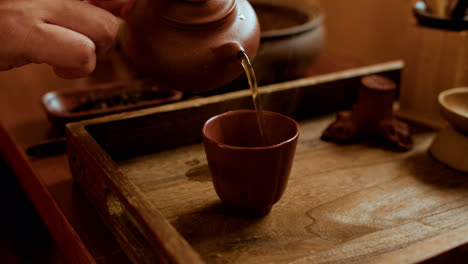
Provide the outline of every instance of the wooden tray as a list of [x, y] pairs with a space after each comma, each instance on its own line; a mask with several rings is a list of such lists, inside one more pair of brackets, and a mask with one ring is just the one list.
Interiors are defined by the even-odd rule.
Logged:
[[424, 260], [468, 241], [468, 184], [466, 175], [447, 169], [426, 154], [434, 132], [422, 131], [414, 135], [415, 148], [408, 152], [396, 152], [376, 143], [363, 142], [347, 145], [339, 145], [319, 140], [320, 134], [334, 116], [321, 114], [349, 106], [355, 99], [360, 77], [377, 72], [397, 80], [403, 63], [398, 61], [326, 75], [268, 86], [261, 88], [262, 99], [266, 109], [279, 112], [300, 119], [301, 134], [290, 180], [284, 195], [265, 218], [237, 218], [225, 211], [213, 188], [201, 143], [201, 127], [209, 117], [231, 109], [252, 108], [250, 92], [246, 90], [69, 124], [67, 128], [67, 140], [70, 165], [74, 178], [115, 236], [130, 259], [136, 263], [339, 263], [360, 262], [383, 263], [410, 263]]

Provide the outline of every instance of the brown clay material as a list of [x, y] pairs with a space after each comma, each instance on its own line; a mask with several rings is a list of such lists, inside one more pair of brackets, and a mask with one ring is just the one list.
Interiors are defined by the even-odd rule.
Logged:
[[386, 141], [401, 150], [407, 150], [411, 149], [413, 144], [409, 127], [406, 123], [400, 121], [393, 116], [392, 107], [395, 96], [396, 87], [395, 83], [391, 80], [382, 76], [372, 75], [370, 76], [362, 77], [360, 90], [357, 102], [353, 107], [352, 111], [347, 111], [339, 112], [335, 121], [323, 132], [322, 139], [326, 139], [343, 142], [349, 141], [358, 134], [363, 134], [367, 136], [373, 136]]
[[122, 45], [127, 54], [142, 73], [169, 87], [186, 92], [202, 92], [209, 91], [222, 87], [241, 75], [243, 71], [240, 61], [236, 57], [240, 50], [244, 50], [251, 60], [255, 57], [260, 41], [260, 31], [258, 22], [255, 12], [247, 0], [214, 0], [199, 2], [164, 0], [138, 0], [132, 9], [128, 11], [124, 17], [126, 24], [122, 32]]
[[278, 82], [300, 78], [308, 75], [307, 70], [314, 64], [316, 59], [321, 52], [324, 44], [325, 28], [323, 20], [322, 12], [319, 5], [310, 1], [292, 0], [250, 0], [259, 20], [261, 31], [261, 42], [259, 50], [253, 64], [259, 84], [263, 85]]
[[264, 111], [265, 121], [265, 131], [268, 135], [270, 146], [260, 147], [262, 143], [258, 128], [255, 111], [245, 110], [238, 110], [225, 113], [209, 119], [205, 124], [202, 131], [204, 142], [205, 152], [216, 192], [222, 201], [237, 214], [256, 216], [262, 216], [268, 214], [271, 208], [280, 198], [285, 190], [293, 162], [299, 131], [298, 124], [292, 119], [274, 112]]
[[367, 129], [371, 129], [376, 126], [376, 124], [382, 120], [392, 118], [392, 108], [395, 96], [396, 86], [392, 80], [381, 76], [371, 75], [362, 78], [357, 102], [353, 107], [353, 118], [359, 127], [363, 127]]

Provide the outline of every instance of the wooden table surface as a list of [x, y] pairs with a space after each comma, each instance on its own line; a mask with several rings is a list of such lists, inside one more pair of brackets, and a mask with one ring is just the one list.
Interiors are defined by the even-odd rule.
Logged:
[[[29, 146], [45, 140], [62, 136], [61, 132], [51, 126], [40, 104], [40, 98], [48, 91], [79, 87], [85, 88], [94, 84], [134, 78], [134, 73], [116, 52], [112, 52], [106, 59], [100, 61], [95, 72], [90, 77], [73, 80], [66, 80], [56, 77], [48, 65], [30, 65], [0, 73], [0, 150], [5, 156], [62, 252], [70, 263], [128, 263], [128, 260], [109, 231], [105, 227], [90, 204], [80, 192], [74, 187], [65, 154], [43, 158], [34, 158], [27, 156], [24, 151]], [[335, 71], [357, 66], [397, 59], [401, 57], [403, 41], [399, 36], [409, 21], [409, 0], [389, 0], [383, 1], [363, 0], [349, 1], [327, 0], [320, 3], [326, 15], [327, 41], [325, 51], [310, 71], [311, 75]]]

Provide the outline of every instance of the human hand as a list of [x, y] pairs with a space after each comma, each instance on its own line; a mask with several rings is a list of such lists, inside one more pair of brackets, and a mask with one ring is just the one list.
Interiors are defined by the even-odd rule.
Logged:
[[64, 78], [76, 78], [85, 76], [94, 70], [96, 63], [96, 54], [106, 51], [112, 43], [118, 32], [120, 24], [119, 19], [101, 8], [76, 0], [0, 0], [0, 70], [7, 70], [30, 63], [46, 63], [52, 66], [57, 75]]

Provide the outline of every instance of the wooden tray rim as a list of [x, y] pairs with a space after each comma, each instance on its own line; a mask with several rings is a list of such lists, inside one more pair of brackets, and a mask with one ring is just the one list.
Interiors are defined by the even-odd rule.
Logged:
[[[250, 90], [246, 89], [213, 96], [184, 101], [177, 102], [170, 104], [131, 111], [75, 122], [70, 123], [66, 125], [69, 130], [73, 130], [77, 127], [85, 127], [89, 125], [128, 119], [158, 113], [168, 112], [205, 105], [219, 101], [220, 97], [226, 100], [251, 96]], [[341, 77], [350, 78], [369, 74], [369, 75], [378, 73], [384, 70], [388, 71], [402, 69], [404, 65], [404, 60], [394, 60], [387, 62], [381, 63], [337, 72], [283, 82], [263, 86], [259, 87], [259, 94], [270, 93], [281, 90], [289, 90], [294, 89], [299, 86], [310, 86], [328, 82], [334, 80], [339, 76]]]

